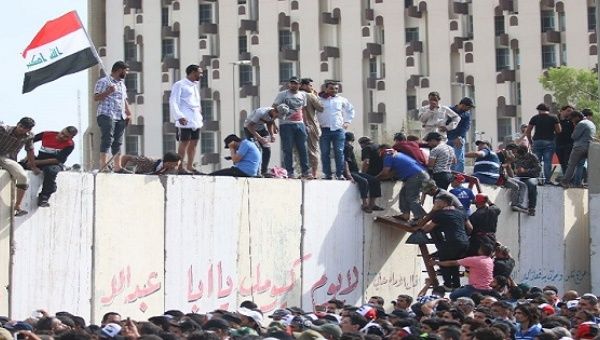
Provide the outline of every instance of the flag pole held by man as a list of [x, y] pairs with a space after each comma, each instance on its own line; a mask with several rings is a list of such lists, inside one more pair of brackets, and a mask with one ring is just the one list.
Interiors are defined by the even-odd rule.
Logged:
[[27, 47], [22, 54], [27, 70], [24, 76], [22, 93], [27, 93], [39, 86], [53, 81], [63, 76], [81, 71], [99, 63], [104, 68], [95, 48], [90, 39], [76, 11], [71, 11], [58, 18], [46, 22]]

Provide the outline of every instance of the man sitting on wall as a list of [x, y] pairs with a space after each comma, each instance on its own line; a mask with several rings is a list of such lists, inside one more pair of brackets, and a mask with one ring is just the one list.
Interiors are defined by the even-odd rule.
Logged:
[[133, 166], [135, 174], [157, 175], [178, 174], [181, 161], [181, 156], [174, 152], [166, 152], [162, 159], [157, 159], [141, 156], [126, 155], [122, 156], [122, 167]]
[[252, 177], [257, 176], [261, 157], [260, 152], [255, 143], [247, 139], [243, 140], [235, 134], [231, 134], [224, 139], [225, 149], [230, 149], [231, 155], [230, 157], [234, 164], [232, 167], [215, 171], [209, 175], [216, 176]]

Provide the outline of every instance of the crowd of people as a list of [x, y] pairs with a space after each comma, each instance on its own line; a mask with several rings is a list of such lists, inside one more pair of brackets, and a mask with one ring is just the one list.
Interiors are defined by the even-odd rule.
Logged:
[[26, 320], [13, 320], [0, 316], [0, 340], [24, 339], [29, 340], [91, 340], [95, 339], [166, 340], [188, 339], [195, 340], [257, 340], [261, 339], [298, 340], [326, 339], [331, 340], [425, 340], [517, 340], [600, 339], [598, 297], [590, 293], [582, 294], [572, 290], [560, 293], [555, 286], [531, 287], [525, 284], [516, 285], [496, 279], [494, 294], [474, 294], [470, 297], [447, 298], [443, 287], [436, 287], [428, 294], [428, 283], [417, 296], [401, 294], [388, 305], [381, 296], [371, 296], [366, 304], [350, 305], [338, 299], [332, 299], [307, 311], [297, 307], [277, 309], [268, 314], [263, 313], [253, 301], [245, 301], [234, 311], [216, 309], [207, 313], [185, 313], [179, 310], [171, 310], [144, 320], [133, 320], [116, 312], [106, 313], [98, 325], [87, 323], [82, 317], [66, 312], [58, 312], [53, 315], [44, 310], [37, 310]]

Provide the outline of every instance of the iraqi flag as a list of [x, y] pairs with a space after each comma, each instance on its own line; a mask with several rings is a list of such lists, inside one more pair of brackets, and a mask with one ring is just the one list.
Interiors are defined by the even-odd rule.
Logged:
[[24, 76], [22, 93], [27, 93], [41, 85], [55, 80], [63, 76], [86, 69], [98, 63], [97, 54], [86, 33], [76, 12], [72, 11], [56, 19], [47, 22], [29, 44], [22, 54], [27, 70]]

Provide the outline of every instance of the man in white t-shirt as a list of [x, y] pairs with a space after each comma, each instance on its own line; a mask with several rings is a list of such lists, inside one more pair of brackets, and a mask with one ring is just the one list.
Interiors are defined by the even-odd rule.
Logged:
[[246, 119], [244, 123], [244, 130], [247, 139], [258, 142], [261, 148], [262, 155], [261, 166], [261, 174], [263, 175], [267, 172], [271, 154], [271, 143], [275, 142], [275, 135], [278, 127], [275, 124], [275, 119], [288, 114], [289, 110], [286, 104], [281, 104], [276, 107], [278, 108], [268, 107], [261, 107], [252, 112]]

